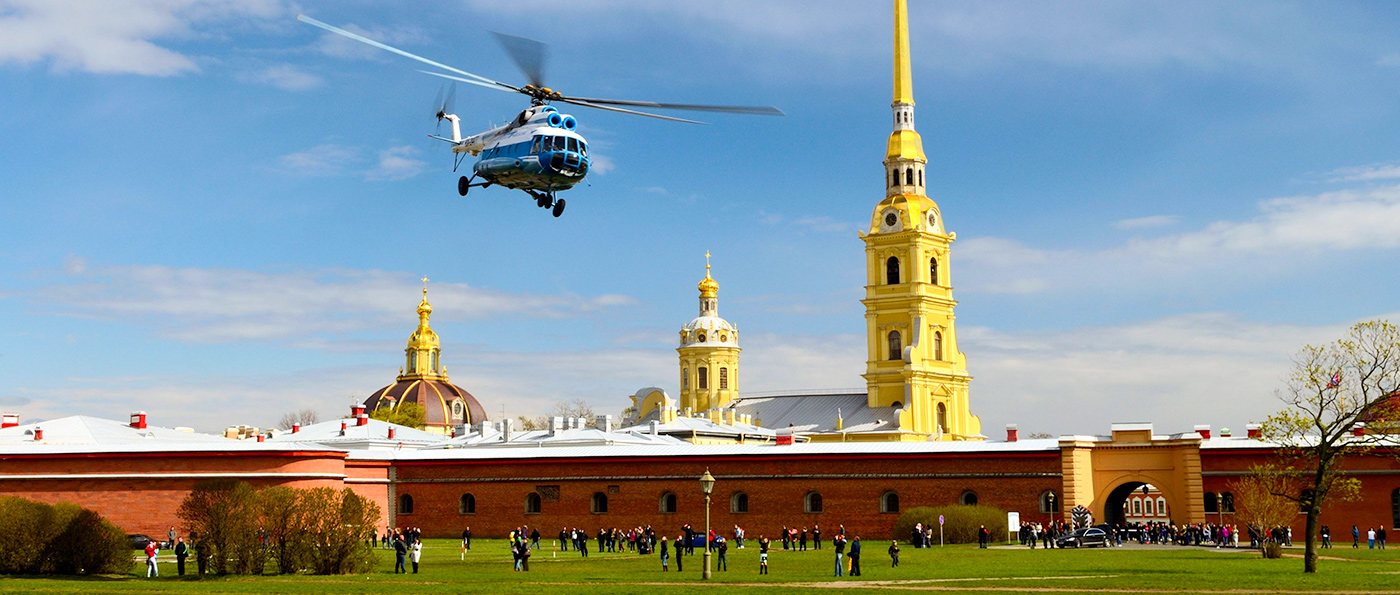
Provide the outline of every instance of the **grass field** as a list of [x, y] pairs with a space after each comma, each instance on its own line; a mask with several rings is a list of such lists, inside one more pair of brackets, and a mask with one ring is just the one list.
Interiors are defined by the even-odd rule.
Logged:
[[[1130, 593], [1283, 592], [1371, 593], [1400, 592], [1400, 550], [1353, 550], [1348, 546], [1322, 552], [1339, 559], [1323, 559], [1316, 575], [1302, 575], [1300, 559], [1263, 560], [1253, 553], [1190, 547], [1148, 546], [1085, 550], [1055, 550], [953, 546], [921, 550], [902, 546], [900, 567], [890, 568], [888, 541], [866, 543], [862, 577], [835, 578], [832, 549], [770, 553], [770, 575], [758, 576], [757, 547], [729, 550], [729, 572], [715, 571], [711, 583], [725, 592], [772, 592], [777, 585], [807, 593], [815, 589], [862, 593], [918, 590], [979, 593], [1080, 592]], [[162, 563], [160, 579], [145, 579], [143, 566], [134, 565], [130, 576], [83, 578], [0, 578], [0, 591], [7, 593], [365, 593], [374, 595], [416, 593], [596, 593], [614, 595], [637, 593], [678, 593], [701, 585], [701, 551], [684, 559], [685, 572], [677, 574], [673, 557], [670, 572], [662, 572], [656, 556], [591, 552], [585, 560], [573, 552], [538, 551], [531, 559], [531, 572], [515, 572], [503, 540], [477, 540], [463, 562], [456, 541], [428, 540], [418, 575], [394, 575], [393, 553], [380, 549], [381, 564], [371, 575], [344, 577], [281, 576], [208, 578], [176, 577], [174, 559]], [[1301, 554], [1301, 546], [1285, 553]]]

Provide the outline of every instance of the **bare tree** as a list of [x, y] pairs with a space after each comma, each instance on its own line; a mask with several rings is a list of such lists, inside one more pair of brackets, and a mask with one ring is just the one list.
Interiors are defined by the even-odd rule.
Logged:
[[[1390, 436], [1396, 427], [1400, 385], [1400, 329], [1385, 320], [1363, 322], [1353, 326], [1343, 338], [1323, 346], [1307, 346], [1295, 356], [1293, 372], [1285, 388], [1277, 394], [1287, 406], [1261, 424], [1262, 438], [1279, 446], [1279, 455], [1285, 469], [1300, 473], [1297, 492], [1276, 494], [1295, 501], [1306, 515], [1304, 573], [1316, 573], [1318, 520], [1323, 505], [1331, 498], [1342, 500], [1353, 499], [1359, 496], [1360, 479], [1343, 474], [1342, 465], [1346, 459], [1371, 452], [1380, 444], [1395, 445]], [[1364, 422], [1367, 431], [1357, 435], [1353, 429]]]
[[[1297, 516], [1299, 509], [1295, 501], [1280, 494], [1296, 493], [1296, 475], [1271, 465], [1253, 466], [1247, 474], [1228, 483], [1235, 495], [1235, 502], [1240, 508], [1237, 517], [1243, 520], [1262, 539], [1272, 528], [1288, 525]], [[1269, 558], [1269, 548], [1261, 546], [1261, 555]]]
[[306, 426], [319, 422], [319, 414], [314, 410], [310, 408], [304, 408], [299, 410], [286, 413], [278, 420], [277, 428], [291, 429], [294, 424], [299, 424]]

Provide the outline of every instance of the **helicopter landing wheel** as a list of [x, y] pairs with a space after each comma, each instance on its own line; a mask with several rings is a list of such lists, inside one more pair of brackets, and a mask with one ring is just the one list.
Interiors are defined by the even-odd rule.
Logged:
[[548, 208], [552, 205], [552, 201], [549, 196], [545, 195], [539, 195], [535, 197], [538, 208]]
[[461, 176], [459, 179], [458, 188], [459, 194], [462, 196], [467, 196], [470, 186], [470, 180], [465, 176]]
[[566, 201], [563, 199], [557, 199], [553, 207], [552, 214], [556, 219], [561, 216], [565, 209]]

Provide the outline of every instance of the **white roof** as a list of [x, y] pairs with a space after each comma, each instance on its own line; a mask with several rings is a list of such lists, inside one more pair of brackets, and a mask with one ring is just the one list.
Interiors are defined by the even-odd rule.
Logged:
[[505, 441], [499, 431], [487, 428], [485, 434], [478, 431], [433, 445], [430, 449], [473, 449], [536, 448], [544, 447], [557, 448], [589, 446], [605, 447], [624, 446], [646, 446], [684, 444], [684, 442], [671, 437], [626, 430], [607, 432], [594, 428], [563, 429], [552, 433], [548, 430], [513, 431], [509, 442]]
[[[0, 454], [60, 454], [83, 453], [170, 452], [279, 451], [301, 450], [336, 451], [317, 444], [310, 444], [298, 441], [266, 442], [259, 443], [255, 440], [239, 440], [154, 426], [138, 429], [125, 422], [82, 416], [72, 416], [0, 429]], [[35, 440], [35, 429], [42, 429], [42, 440]]]
[[[366, 425], [358, 426], [354, 418], [322, 422], [302, 427], [297, 432], [285, 431], [276, 434], [270, 441], [279, 442], [312, 442], [344, 449], [377, 449], [422, 448], [429, 445], [443, 442], [447, 437], [409, 427], [373, 419], [368, 419]], [[388, 435], [391, 427], [394, 431], [394, 438], [390, 439]], [[345, 432], [341, 431], [342, 423], [345, 423]]]

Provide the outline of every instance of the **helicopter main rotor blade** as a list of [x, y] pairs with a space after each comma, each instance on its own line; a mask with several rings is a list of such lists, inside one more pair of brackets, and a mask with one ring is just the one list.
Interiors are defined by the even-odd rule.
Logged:
[[521, 90], [511, 85], [484, 77], [422, 57], [364, 37], [319, 21], [304, 15], [298, 15], [297, 20], [366, 44], [455, 73], [474, 79], [484, 86], [497, 85], [513, 91]]
[[447, 74], [423, 70], [417, 70], [418, 72], [429, 75], [460, 82], [477, 85], [483, 87], [500, 91], [509, 92], [523, 92], [512, 87], [508, 88], [504, 88], [509, 86], [502, 83], [490, 84], [481, 82], [474, 80]]
[[492, 31], [498, 42], [512, 59], [531, 85], [541, 88], [546, 86], [544, 82], [544, 66], [546, 62], [546, 55], [547, 45], [538, 41]]
[[784, 112], [775, 107], [769, 106], [735, 106], [696, 104], [686, 104], [607, 99], [576, 97], [569, 96], [565, 99], [581, 101], [591, 104], [631, 106], [659, 109], [671, 109], [695, 111], [733, 113], [753, 115], [786, 116]]
[[565, 103], [604, 110], [631, 114], [671, 121], [696, 124], [705, 124], [705, 122], [667, 116], [603, 105], [593, 103], [575, 98], [561, 98], [557, 100]]

